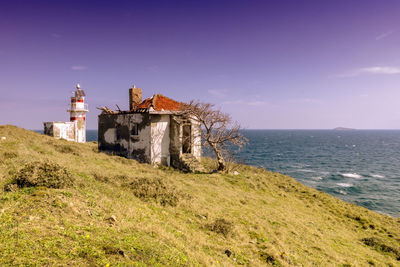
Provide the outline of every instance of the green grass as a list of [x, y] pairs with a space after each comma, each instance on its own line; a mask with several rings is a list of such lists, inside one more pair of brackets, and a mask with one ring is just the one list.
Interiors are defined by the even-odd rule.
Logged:
[[[242, 165], [231, 165], [232, 173], [194, 174], [180, 172], [171, 168], [155, 167], [124, 158], [98, 153], [96, 143], [77, 144], [53, 138], [12, 126], [0, 126], [0, 136], [7, 140], [0, 140], [0, 265], [115, 266], [228, 266], [237, 265], [260, 266], [264, 265], [279, 266], [400, 266], [400, 220], [345, 202], [300, 184], [290, 177], [253, 167]], [[69, 183], [61, 183], [62, 174], [68, 174]], [[209, 159], [204, 159], [205, 168], [215, 164]], [[43, 170], [54, 170], [50, 176], [42, 174]], [[63, 186], [52, 186], [47, 181], [55, 181]], [[30, 178], [28, 172], [35, 169], [35, 175]], [[22, 179], [30, 182], [15, 184]]]

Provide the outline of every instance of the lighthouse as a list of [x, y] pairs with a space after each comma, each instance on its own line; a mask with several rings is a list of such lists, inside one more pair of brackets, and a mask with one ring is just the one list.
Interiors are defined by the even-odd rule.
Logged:
[[76, 86], [76, 89], [71, 97], [71, 101], [70, 108], [66, 111], [70, 113], [70, 122], [75, 123], [75, 141], [82, 143], [86, 142], [86, 114], [88, 110], [87, 104], [85, 104], [85, 92], [80, 87], [79, 82]]
[[76, 85], [76, 90], [72, 92], [71, 101], [69, 109], [66, 111], [70, 113], [70, 121], [66, 122], [58, 121], [44, 122], [44, 134], [52, 136], [58, 139], [64, 139], [69, 141], [73, 141], [77, 142], [82, 143], [86, 142], [86, 114], [88, 111], [87, 104], [85, 104], [85, 92], [81, 89], [79, 84]]

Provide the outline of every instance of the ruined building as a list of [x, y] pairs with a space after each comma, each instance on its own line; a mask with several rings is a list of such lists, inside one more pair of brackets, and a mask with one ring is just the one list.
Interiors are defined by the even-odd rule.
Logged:
[[70, 122], [44, 122], [44, 134], [52, 136], [58, 139], [65, 139], [69, 141], [73, 141], [82, 143], [86, 142], [86, 113], [88, 112], [88, 108], [84, 101], [85, 99], [85, 94], [84, 90], [80, 89], [80, 85], [76, 84], [76, 89], [71, 97], [71, 101], [69, 109], [66, 111], [70, 113]]
[[133, 86], [129, 91], [129, 111], [113, 111], [107, 108], [102, 108], [103, 112], [98, 116], [98, 144], [99, 150], [107, 153], [114, 154], [138, 160], [139, 162], [178, 167], [179, 168], [189, 168], [188, 165], [199, 162], [201, 154], [201, 141], [200, 124], [192, 119], [182, 117], [179, 113], [182, 107], [181, 103], [159, 94], [154, 95], [150, 98], [142, 100], [142, 89]]

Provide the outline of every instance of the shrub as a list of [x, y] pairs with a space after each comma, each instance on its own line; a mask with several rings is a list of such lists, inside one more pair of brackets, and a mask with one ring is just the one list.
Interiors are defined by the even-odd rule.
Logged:
[[218, 218], [212, 223], [207, 225], [207, 228], [211, 231], [224, 235], [226, 237], [232, 233], [233, 227], [233, 223], [227, 220], [222, 218]]
[[77, 148], [71, 145], [58, 144], [54, 146], [55, 150], [61, 153], [68, 154], [72, 154], [77, 156], [81, 155], [80, 154]]
[[7, 159], [12, 159], [18, 157], [18, 154], [15, 152], [4, 152], [3, 155], [4, 158]]
[[176, 206], [178, 203], [180, 194], [172, 188], [168, 187], [161, 178], [137, 178], [128, 185], [133, 190], [133, 194], [137, 197], [145, 201], [152, 200], [152, 199], [164, 206], [168, 205], [172, 206]]
[[94, 172], [93, 175], [94, 179], [101, 182], [109, 182], [109, 177], [106, 175], [102, 173]]
[[370, 238], [363, 238], [361, 241], [366, 245], [371, 247], [380, 252], [391, 253], [395, 255], [396, 259], [400, 261], [400, 250], [397, 249], [387, 245], [383, 243], [383, 241], [377, 238], [373, 237], [368, 237]]
[[41, 186], [49, 188], [62, 188], [73, 184], [73, 178], [67, 169], [55, 163], [49, 162], [41, 162], [37, 161], [26, 164], [22, 169], [18, 171], [14, 179], [13, 183], [18, 185], [19, 188], [26, 187], [30, 187]]

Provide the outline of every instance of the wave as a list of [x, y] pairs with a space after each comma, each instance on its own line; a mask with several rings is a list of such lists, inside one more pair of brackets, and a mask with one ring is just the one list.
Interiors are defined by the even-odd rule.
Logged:
[[385, 178], [385, 176], [383, 175], [375, 174], [371, 174], [371, 177], [378, 178]]
[[317, 172], [315, 170], [305, 169], [296, 169], [295, 171], [301, 172], [305, 172], [310, 173]]
[[353, 185], [354, 184], [346, 183], [335, 183], [339, 186], [348, 188], [346, 187], [352, 187]]
[[361, 179], [362, 177], [362, 176], [356, 173], [344, 173], [339, 175], [341, 175], [341, 176], [349, 178]]

